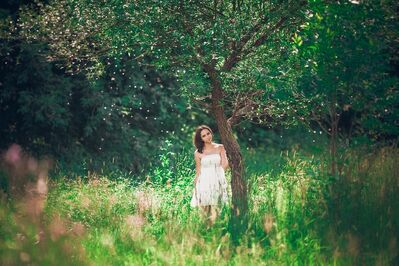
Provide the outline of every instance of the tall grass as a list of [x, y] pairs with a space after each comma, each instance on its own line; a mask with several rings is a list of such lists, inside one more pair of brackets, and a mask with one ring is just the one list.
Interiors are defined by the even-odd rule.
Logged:
[[[1, 225], [0, 253], [4, 265], [17, 265], [21, 263], [47, 264], [118, 265], [329, 265], [390, 265], [398, 262], [399, 210], [397, 204], [399, 197], [399, 150], [394, 148], [383, 148], [370, 152], [357, 149], [347, 149], [339, 178], [330, 177], [326, 169], [327, 157], [319, 154], [317, 156], [294, 149], [284, 152], [274, 152], [250, 149], [245, 151], [246, 172], [250, 185], [250, 226], [240, 245], [235, 247], [230, 242], [232, 232], [228, 232], [229, 206], [223, 207], [213, 225], [209, 224], [202, 212], [189, 206], [192, 194], [194, 169], [191, 151], [187, 150], [177, 153], [170, 151], [167, 143], [159, 158], [159, 164], [141, 177], [115, 173], [103, 175], [92, 173], [72, 179], [64, 172], [48, 182], [48, 190], [43, 197], [43, 208], [33, 215], [20, 210], [23, 199], [3, 197], [0, 211]], [[138, 184], [131, 180], [142, 180]], [[230, 180], [230, 171], [226, 176]]]

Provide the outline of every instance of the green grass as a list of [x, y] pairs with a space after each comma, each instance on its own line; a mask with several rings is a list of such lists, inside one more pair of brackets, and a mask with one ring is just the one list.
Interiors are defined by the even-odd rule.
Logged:
[[[347, 149], [343, 155], [338, 177], [329, 176], [327, 156], [322, 153], [312, 154], [295, 149], [285, 152], [274, 152], [258, 150], [245, 150], [246, 170], [250, 185], [250, 216], [249, 228], [238, 247], [231, 244], [232, 235], [228, 230], [229, 208], [223, 207], [214, 225], [209, 226], [200, 212], [189, 207], [193, 183], [193, 169], [192, 154], [189, 150], [176, 154], [164, 150], [160, 157], [160, 164], [143, 176], [137, 177], [115, 173], [100, 175], [94, 173], [71, 179], [65, 171], [52, 178], [48, 185], [48, 192], [42, 199], [35, 196], [9, 199], [3, 196], [0, 212], [0, 254], [3, 265], [18, 265], [22, 263], [38, 265], [240, 265], [388, 265], [398, 263], [399, 199], [399, 149], [383, 148], [370, 151]], [[37, 212], [30, 212], [24, 207], [37, 208]], [[134, 179], [143, 181], [138, 184]], [[226, 176], [230, 180], [230, 171]]]

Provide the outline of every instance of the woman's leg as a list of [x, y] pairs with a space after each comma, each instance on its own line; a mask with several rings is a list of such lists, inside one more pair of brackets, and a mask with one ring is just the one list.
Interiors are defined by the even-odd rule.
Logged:
[[211, 217], [211, 206], [209, 205], [205, 205], [207, 206], [201, 206], [202, 210], [203, 210], [202, 215], [203, 213], [203, 217], [206, 221], [209, 226], [209, 222]]
[[218, 206], [210, 206], [210, 220], [213, 225], [216, 220], [219, 214], [219, 210]]

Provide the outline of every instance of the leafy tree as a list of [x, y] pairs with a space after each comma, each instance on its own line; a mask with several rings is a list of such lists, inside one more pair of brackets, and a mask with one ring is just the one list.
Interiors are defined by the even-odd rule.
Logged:
[[[51, 64], [42, 64], [36, 52], [41, 49], [41, 46], [28, 46], [14, 43], [2, 49], [8, 48], [4, 56], [1, 61], [0, 70], [2, 74], [0, 80], [2, 89], [0, 95], [2, 117], [2, 121], [0, 129], [3, 136], [5, 136], [1, 141], [3, 146], [17, 140], [21, 144], [25, 146], [43, 146], [43, 142], [49, 143], [57, 139], [58, 145], [66, 145], [69, 139], [66, 138], [67, 132], [67, 128], [70, 124], [71, 120], [71, 115], [69, 111], [68, 103], [74, 84], [70, 79], [64, 77], [53, 70]], [[61, 88], [54, 91], [54, 87]], [[41, 135], [41, 139], [37, 136]]]
[[307, 118], [318, 123], [319, 127], [330, 136], [330, 150], [332, 158], [331, 173], [336, 174], [337, 147], [339, 139], [347, 138], [348, 142], [352, 135], [368, 135], [374, 137], [382, 134], [394, 136], [398, 136], [399, 114], [396, 109], [399, 103], [399, 95], [395, 89], [398, 85], [398, 79], [392, 73], [392, 68], [389, 64], [390, 53], [387, 48], [392, 44], [392, 34], [398, 27], [398, 20], [393, 16], [395, 3], [383, 3], [379, 1], [364, 1], [359, 4], [348, 1], [339, 1], [330, 3], [324, 3], [314, 2], [309, 8], [311, 17], [301, 31], [293, 36], [302, 62], [302, 76], [299, 87], [308, 100], [310, 114]]
[[104, 63], [104, 55], [111, 55], [117, 59], [129, 53], [138, 60], [150, 56], [152, 64], [164, 69], [170, 69], [184, 85], [181, 90], [190, 97], [203, 102], [214, 115], [222, 141], [226, 148], [232, 169], [233, 210], [232, 223], [234, 229], [245, 229], [247, 222], [247, 183], [244, 177], [242, 158], [239, 145], [233, 134], [232, 126], [236, 125], [243, 117], [250, 117], [260, 112], [274, 111], [266, 108], [267, 91], [275, 89], [282, 85], [287, 76], [285, 60], [289, 51], [285, 48], [290, 35], [301, 22], [304, 16], [305, 1], [162, 1], [143, 0], [134, 2], [121, 0], [103, 3], [85, 0], [60, 0], [41, 7], [38, 13], [27, 10], [19, 22], [25, 36], [34, 40], [42, 40], [48, 43], [53, 53], [48, 59], [63, 59], [71, 71], [87, 70], [89, 74], [97, 73]]

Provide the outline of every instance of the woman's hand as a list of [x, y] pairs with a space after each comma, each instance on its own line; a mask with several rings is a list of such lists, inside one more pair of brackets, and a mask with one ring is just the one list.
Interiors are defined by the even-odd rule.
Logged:
[[226, 156], [226, 151], [223, 145], [221, 145], [220, 150], [220, 154]]
[[196, 173], [194, 181], [195, 186], [197, 182], [198, 180], [198, 176], [200, 175], [201, 169], [200, 171], [201, 165], [201, 160], [199, 152], [196, 150], [194, 154], [195, 161], [196, 165]]
[[220, 152], [222, 160], [221, 161], [222, 166], [225, 171], [229, 166], [228, 160], [227, 157], [226, 151], [223, 145], [222, 144]]

